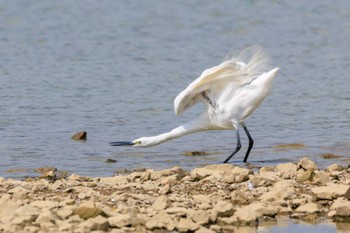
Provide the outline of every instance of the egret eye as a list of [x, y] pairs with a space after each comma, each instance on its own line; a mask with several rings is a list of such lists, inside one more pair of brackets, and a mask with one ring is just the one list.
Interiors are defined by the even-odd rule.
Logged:
[[135, 141], [134, 144], [141, 144], [141, 141]]

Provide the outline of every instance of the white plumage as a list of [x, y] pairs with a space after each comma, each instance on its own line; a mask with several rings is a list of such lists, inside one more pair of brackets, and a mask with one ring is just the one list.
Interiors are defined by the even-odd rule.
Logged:
[[243, 162], [246, 162], [253, 144], [253, 141], [244, 122], [260, 104], [270, 92], [271, 88], [271, 84], [279, 68], [275, 68], [267, 72], [263, 72], [267, 69], [268, 63], [268, 59], [260, 46], [253, 46], [243, 50], [240, 53], [232, 54], [222, 63], [209, 69], [204, 70], [203, 73], [175, 98], [174, 103], [175, 113], [179, 115], [195, 104], [202, 102], [207, 106], [206, 110], [199, 116], [195, 119], [168, 132], [156, 136], [139, 138], [131, 142], [112, 142], [111, 146], [131, 145], [137, 147], [153, 146], [161, 143], [187, 134], [209, 130], [221, 130], [236, 129], [237, 144], [235, 151], [224, 161], [227, 162], [241, 147], [239, 132], [239, 124], [244, 128], [249, 140], [249, 147]]

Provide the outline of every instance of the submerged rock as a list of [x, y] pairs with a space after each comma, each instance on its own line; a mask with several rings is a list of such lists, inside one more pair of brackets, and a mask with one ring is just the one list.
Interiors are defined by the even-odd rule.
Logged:
[[188, 156], [202, 156], [209, 155], [204, 151], [186, 151], [188, 152], [184, 152], [183, 155]]
[[116, 163], [117, 161], [118, 160], [108, 158], [105, 162], [108, 163]]
[[321, 154], [320, 157], [324, 159], [334, 159], [344, 157], [342, 156], [330, 153], [323, 153], [325, 154]]

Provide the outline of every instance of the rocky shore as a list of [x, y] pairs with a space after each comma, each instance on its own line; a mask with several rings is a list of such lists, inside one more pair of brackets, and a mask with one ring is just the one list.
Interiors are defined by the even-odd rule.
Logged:
[[64, 178], [60, 177], [53, 171], [49, 171], [41, 179], [28, 179], [23, 181], [0, 178], [0, 232], [111, 232], [194, 232], [199, 233], [236, 232], [241, 228], [253, 229], [259, 225], [274, 222], [280, 215], [312, 221], [324, 216], [336, 222], [350, 222], [350, 167], [334, 164], [324, 170], [318, 169], [316, 163], [304, 157], [297, 163], [280, 164], [274, 167], [244, 168], [229, 164], [219, 164], [196, 168], [188, 172], [177, 167], [162, 171], [146, 170], [134, 171], [126, 174], [109, 177], [84, 177], [74, 174]]

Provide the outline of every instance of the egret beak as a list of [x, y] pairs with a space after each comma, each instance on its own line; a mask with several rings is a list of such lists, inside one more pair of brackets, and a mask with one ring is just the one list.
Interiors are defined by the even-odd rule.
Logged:
[[111, 147], [112, 146], [131, 146], [135, 144], [136, 143], [134, 143], [130, 141], [121, 141], [117, 142], [111, 142], [109, 143]]

